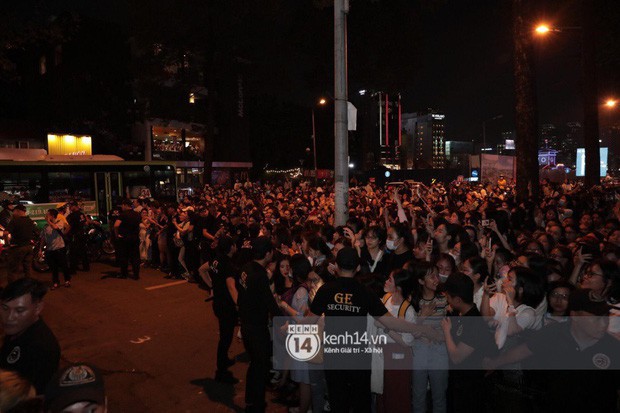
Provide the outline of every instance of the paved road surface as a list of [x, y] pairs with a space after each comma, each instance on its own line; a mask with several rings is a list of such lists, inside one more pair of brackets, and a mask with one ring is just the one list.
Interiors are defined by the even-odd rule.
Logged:
[[[244, 396], [244, 380], [247, 363], [238, 363], [230, 369], [241, 382], [235, 386], [219, 384], [213, 380], [215, 368], [215, 351], [218, 339], [217, 322], [214, 316], [211, 303], [204, 303], [205, 292], [193, 284], [163, 279], [163, 273], [150, 269], [144, 270], [139, 281], [108, 278], [115, 269], [105, 264], [95, 263], [90, 273], [79, 272], [70, 288], [60, 288], [47, 294], [43, 316], [58, 338], [62, 349], [62, 364], [81, 361], [91, 362], [102, 369], [107, 386], [110, 412], [219, 412], [242, 411]], [[242, 343], [235, 338], [231, 351], [232, 356], [243, 353]], [[287, 411], [284, 407], [276, 405], [269, 408], [271, 412]], [[52, 279], [50, 274], [36, 274], [37, 278], [47, 281]]]

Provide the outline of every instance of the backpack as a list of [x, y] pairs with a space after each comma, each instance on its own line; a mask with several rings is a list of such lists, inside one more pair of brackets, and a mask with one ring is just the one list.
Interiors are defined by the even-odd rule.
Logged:
[[[409, 307], [411, 307], [411, 303], [407, 300], [405, 298], [401, 304], [398, 311], [398, 318], [400, 318], [404, 319], [407, 311], [408, 311]], [[383, 297], [381, 302], [385, 305], [392, 295], [391, 293], [386, 293]]]

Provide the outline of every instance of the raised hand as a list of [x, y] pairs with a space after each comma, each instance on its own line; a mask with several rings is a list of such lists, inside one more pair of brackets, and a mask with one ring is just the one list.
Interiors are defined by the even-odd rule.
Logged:
[[436, 305], [435, 301], [427, 304], [422, 304], [420, 307], [420, 311], [419, 316], [422, 317], [428, 317], [433, 315], [435, 311]]

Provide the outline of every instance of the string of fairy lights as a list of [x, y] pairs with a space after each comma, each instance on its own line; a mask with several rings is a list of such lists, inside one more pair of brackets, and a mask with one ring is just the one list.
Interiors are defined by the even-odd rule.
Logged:
[[301, 168], [293, 168], [291, 169], [281, 170], [273, 169], [265, 170], [265, 173], [270, 174], [289, 174], [293, 179], [302, 175], [302, 172]]

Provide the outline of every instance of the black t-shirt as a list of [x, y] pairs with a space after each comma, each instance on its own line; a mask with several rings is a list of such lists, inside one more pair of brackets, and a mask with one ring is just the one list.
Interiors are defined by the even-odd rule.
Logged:
[[218, 229], [215, 217], [210, 214], [206, 216], [200, 216], [199, 219], [198, 225], [200, 228], [200, 235], [202, 238], [202, 232], [204, 229], [208, 230], [206, 231], [214, 237]]
[[389, 275], [388, 270], [388, 256], [383, 252], [379, 260], [375, 264], [375, 260], [371, 256], [367, 248], [365, 247], [361, 249], [361, 269], [356, 277], [363, 285], [369, 288], [379, 296], [382, 294], [385, 281]]
[[140, 228], [139, 226], [141, 222], [141, 217], [139, 213], [132, 210], [128, 210], [121, 213], [119, 219], [121, 222], [118, 231], [119, 235], [123, 238], [127, 240], [137, 240], [139, 235]]
[[34, 237], [35, 225], [34, 221], [30, 217], [26, 216], [21, 216], [17, 217], [13, 216], [6, 229], [11, 235], [10, 245], [15, 246], [23, 246], [30, 245]]
[[166, 228], [166, 232], [168, 239], [168, 240], [172, 242], [174, 236], [177, 231], [177, 229], [175, 225], [174, 226], [175, 223], [179, 224], [178, 215], [172, 215], [174, 216], [170, 216], [168, 220], [168, 224]]
[[60, 347], [55, 335], [41, 318], [21, 334], [13, 339], [9, 337], [5, 337], [0, 353], [0, 368], [6, 370], [17, 372], [35, 386], [38, 394], [42, 394], [45, 390], [46, 385], [58, 368], [60, 357]]
[[269, 279], [266, 269], [261, 265], [255, 261], [251, 261], [242, 267], [237, 284], [239, 313], [242, 325], [258, 327], [267, 326], [269, 321], [269, 313], [280, 316], [281, 312], [269, 287]]
[[191, 242], [199, 243], [202, 237], [202, 231], [200, 227], [200, 215], [190, 210], [188, 213], [189, 223], [193, 228], [191, 232], [192, 233], [188, 232], [186, 239]]
[[235, 241], [238, 248], [242, 247], [245, 240], [248, 239], [249, 235], [248, 227], [245, 224], [241, 223], [235, 226], [236, 225], [228, 224], [228, 231], [230, 235]]
[[458, 370], [477, 371], [482, 371], [482, 360], [486, 357], [493, 358], [497, 353], [497, 348], [492, 334], [476, 306], [474, 304], [471, 309], [465, 314], [461, 316], [452, 317], [452, 326], [451, 333], [457, 347], [461, 342], [474, 349], [473, 353], [457, 366], [455, 366]]
[[[388, 312], [378, 296], [353, 278], [340, 277], [326, 283], [318, 290], [311, 304], [310, 311], [317, 315], [325, 314], [325, 334], [341, 337], [362, 337], [367, 336], [367, 315], [379, 318]], [[351, 356], [345, 356], [329, 351], [329, 348], [339, 348], [340, 344], [324, 344], [324, 363], [333, 369], [351, 369], [356, 370], [370, 369], [371, 363], [371, 353], [366, 353], [363, 349], [368, 347], [368, 343], [356, 340], [348, 343], [346, 347], [354, 349], [358, 353]], [[350, 373], [355, 375], [355, 370]]]
[[412, 251], [408, 249], [407, 251], [401, 254], [397, 254], [393, 251], [387, 258], [387, 274], [389, 275], [392, 271], [402, 269], [405, 263], [414, 259], [414, 255]]
[[85, 214], [81, 211], [74, 211], [66, 216], [67, 222], [70, 226], [70, 230], [67, 236], [74, 237], [79, 237], [84, 235], [84, 231], [87, 220]]
[[378, 296], [359, 283], [355, 278], [339, 277], [323, 285], [317, 292], [311, 306], [312, 313], [320, 315], [344, 317], [351, 316], [365, 316], [369, 314], [375, 317], [380, 317], [386, 314], [387, 310]]
[[214, 298], [213, 302], [214, 308], [217, 307], [224, 310], [233, 311], [235, 310], [235, 304], [231, 296], [226, 283], [229, 278], [236, 279], [236, 273], [230, 258], [225, 255], [220, 255], [212, 262], [209, 268], [209, 272], [212, 278]]
[[544, 375], [546, 395], [545, 401], [552, 410], [559, 411], [587, 411], [608, 412], [615, 411], [615, 405], [617, 397], [616, 392], [620, 385], [620, 342], [606, 334], [595, 344], [582, 350], [571, 334], [570, 327], [572, 320], [565, 323], [555, 323], [532, 335], [526, 343], [533, 355], [527, 364], [530, 368], [543, 369], [535, 373]]

